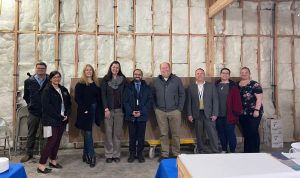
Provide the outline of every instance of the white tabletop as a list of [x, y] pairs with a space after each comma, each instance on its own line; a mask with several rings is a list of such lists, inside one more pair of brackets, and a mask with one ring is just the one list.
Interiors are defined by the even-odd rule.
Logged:
[[289, 175], [288, 177], [292, 177], [292, 175], [296, 175], [296, 177], [300, 177], [300, 172], [295, 171], [291, 168], [282, 163], [273, 157], [269, 154], [265, 153], [236, 153], [232, 154], [192, 154], [188, 155], [184, 154], [180, 155], [179, 158], [189, 172], [192, 177], [197, 178], [214, 178], [237, 177], [255, 177], [264, 178], [268, 177], [272, 178], [277, 177], [287, 177], [285, 175]]

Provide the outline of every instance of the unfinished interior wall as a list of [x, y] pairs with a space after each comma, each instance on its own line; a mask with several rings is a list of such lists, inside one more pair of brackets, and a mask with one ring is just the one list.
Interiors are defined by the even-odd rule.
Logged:
[[[207, 57], [208, 46], [207, 45], [208, 29], [206, 13], [207, 9], [206, 0], [80, 0], [76, 1], [58, 0], [49, 1], [43, 0], [21, 0], [19, 1], [2, 1], [2, 12], [0, 18], [0, 72], [1, 80], [0, 86], [1, 96], [8, 102], [0, 104], [0, 117], [5, 117], [11, 124], [14, 116], [13, 100], [14, 92], [21, 92], [19, 96], [23, 95], [23, 82], [27, 77], [26, 72], [34, 73], [34, 63], [40, 60], [47, 62], [48, 66], [48, 72], [55, 69], [61, 71], [63, 78], [62, 83], [69, 89], [71, 77], [80, 77], [84, 64], [91, 63], [95, 68], [99, 77], [103, 77], [106, 73], [111, 62], [118, 59], [126, 76], [131, 77], [133, 68], [142, 68], [145, 77], [153, 77], [159, 75], [159, 63], [169, 61], [172, 65], [173, 73], [181, 77], [193, 77], [196, 69], [200, 67], [206, 70], [210, 70]], [[265, 117], [272, 117], [277, 114], [284, 122], [284, 141], [290, 141], [297, 137], [292, 134], [300, 132], [300, 103], [299, 99], [300, 93], [299, 74], [300, 62], [300, 19], [297, 15], [300, 7], [300, 2], [293, 0], [275, 3], [277, 6], [274, 10], [274, 1], [251, 1], [244, 0], [234, 3], [214, 17], [214, 57], [213, 72], [214, 76], [219, 76], [219, 72], [222, 67], [227, 67], [231, 69], [233, 77], [238, 77], [240, 68], [244, 66], [250, 67], [252, 79], [261, 82], [264, 92]], [[273, 14], [276, 10], [277, 29], [273, 34]], [[274, 41], [277, 45], [277, 57], [273, 55]], [[18, 104], [24, 104], [22, 98], [18, 97]], [[276, 75], [277, 83], [274, 83], [272, 72]], [[19, 8], [18, 18], [15, 17], [16, 8]], [[17, 84], [12, 83], [15, 76], [17, 80]], [[274, 90], [273, 84], [277, 85], [277, 90]], [[277, 103], [273, 98], [276, 93]], [[277, 70], [272, 69], [275, 64]]]

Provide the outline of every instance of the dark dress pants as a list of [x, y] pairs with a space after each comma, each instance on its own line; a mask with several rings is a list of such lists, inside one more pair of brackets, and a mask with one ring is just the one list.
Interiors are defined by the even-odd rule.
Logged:
[[131, 156], [142, 156], [144, 148], [145, 137], [146, 123], [147, 122], [129, 121], [128, 120], [129, 138], [129, 152]]

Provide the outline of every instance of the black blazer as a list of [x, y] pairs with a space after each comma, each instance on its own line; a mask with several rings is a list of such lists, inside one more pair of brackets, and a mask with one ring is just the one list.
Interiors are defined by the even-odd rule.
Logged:
[[[60, 95], [52, 85], [51, 83], [48, 83], [42, 93], [42, 125], [45, 126], [50, 126], [57, 127], [67, 123], [67, 121], [62, 122], [64, 118], [65, 117], [61, 116], [61, 108], [62, 100]], [[71, 102], [70, 95], [67, 89], [59, 84], [59, 87], [62, 93], [65, 109], [64, 116], [69, 116], [71, 112]]]
[[[91, 107], [91, 103], [87, 100], [85, 96], [89, 95], [86, 84], [81, 83], [77, 83], [75, 87], [75, 100], [78, 106], [77, 109], [77, 119], [75, 125], [78, 128], [84, 130], [92, 130], [93, 123], [91, 117], [91, 110], [90, 112]], [[101, 121], [103, 117], [104, 119], [104, 112], [101, 100], [101, 92], [100, 87], [97, 87], [98, 91], [97, 96], [96, 102], [97, 101], [95, 122], [99, 127]], [[84, 112], [88, 111], [88, 113]]]

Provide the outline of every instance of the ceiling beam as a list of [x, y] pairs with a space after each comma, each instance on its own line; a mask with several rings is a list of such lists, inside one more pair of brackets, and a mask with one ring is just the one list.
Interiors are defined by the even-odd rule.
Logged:
[[216, 2], [209, 7], [209, 18], [212, 18], [213, 17], [217, 14], [224, 9], [233, 2], [235, 1], [233, 0], [217, 0]]

